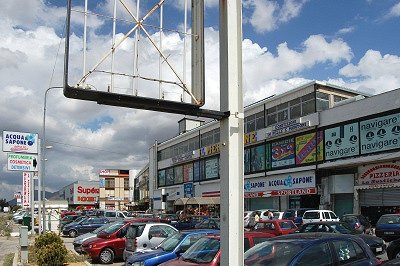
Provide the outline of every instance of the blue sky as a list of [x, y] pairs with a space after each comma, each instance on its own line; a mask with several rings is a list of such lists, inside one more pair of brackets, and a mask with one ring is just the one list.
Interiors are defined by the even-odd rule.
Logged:
[[[388, 0], [281, 0], [277, 1], [257, 0], [243, 0], [243, 98], [246, 105], [274, 94], [282, 93], [312, 80], [317, 80], [372, 94], [382, 93], [400, 87], [400, 1]], [[46, 132], [47, 144], [53, 146], [46, 164], [47, 186], [49, 191], [55, 191], [77, 180], [97, 180], [100, 169], [130, 169], [137, 172], [148, 163], [149, 148], [156, 140], [161, 142], [177, 135], [180, 116], [132, 109], [102, 106], [89, 102], [68, 99], [63, 96], [60, 89], [55, 89], [48, 93], [47, 103]], [[0, 11], [0, 76], [1, 80], [0, 117], [1, 129], [9, 131], [41, 133], [44, 92], [49, 87], [63, 85], [63, 32], [66, 10], [66, 0], [14, 0], [3, 2]], [[219, 85], [218, 0], [205, 0], [206, 8], [205, 34], [206, 44], [206, 108], [219, 110]], [[22, 189], [22, 173], [7, 171], [6, 152], [0, 154], [0, 197], [10, 199], [14, 192]], [[90, 55], [100, 55], [109, 49], [101, 19], [91, 19], [91, 25], [95, 25], [90, 33]], [[165, 27], [182, 29], [182, 0], [165, 0]], [[153, 74], [158, 67], [158, 55], [143, 38], [140, 54], [143, 69], [141, 75]], [[171, 61], [181, 57], [182, 35], [166, 31], [163, 40], [165, 49]], [[81, 62], [81, 30], [72, 39], [73, 78], [77, 79]], [[131, 53], [133, 41], [132, 35], [124, 47], [118, 62], [122, 68], [132, 68]], [[98, 11], [110, 14], [114, 0], [88, 1], [99, 5]], [[167, 99], [180, 99], [179, 94], [166, 86], [164, 90]], [[108, 79], [98, 79], [95, 84], [100, 91], [107, 84]], [[155, 0], [142, 0], [143, 7], [155, 4]], [[128, 87], [128, 82], [120, 82], [116, 89]], [[137, 90], [140, 96], [148, 93], [142, 87]], [[149, 19], [148, 23], [156, 24], [157, 16]], [[135, 6], [135, 0], [125, 0], [131, 6]], [[78, 29], [79, 24], [74, 24], [74, 30]], [[73, 0], [81, 5], [83, 1]], [[151, 34], [156, 40], [158, 35]], [[121, 16], [128, 17], [120, 11]]]

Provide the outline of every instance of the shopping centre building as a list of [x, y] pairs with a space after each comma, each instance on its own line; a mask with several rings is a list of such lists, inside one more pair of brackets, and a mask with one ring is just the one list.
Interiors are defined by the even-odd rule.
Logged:
[[[270, 208], [282, 210], [290, 208], [308, 207], [334, 210], [339, 215], [346, 213], [362, 213], [374, 220], [382, 214], [394, 211], [400, 204], [400, 89], [373, 96], [329, 84], [315, 81], [282, 94], [266, 98], [245, 108], [244, 129], [244, 196], [245, 210], [263, 209]], [[182, 204], [182, 198], [203, 198], [220, 196], [219, 163], [220, 134], [218, 121], [212, 121], [193, 128], [185, 128], [182, 124], [196, 124], [197, 120], [184, 119], [180, 121], [180, 135], [161, 143], [155, 143], [150, 150], [149, 175], [149, 190], [153, 208], [162, 209], [162, 198], [166, 203], [166, 210], [176, 210], [177, 201]]]

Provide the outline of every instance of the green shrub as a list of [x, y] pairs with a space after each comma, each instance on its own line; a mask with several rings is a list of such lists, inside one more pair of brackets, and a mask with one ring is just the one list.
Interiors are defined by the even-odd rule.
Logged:
[[60, 236], [53, 232], [46, 232], [35, 239], [34, 245], [36, 262], [40, 266], [50, 266], [55, 265], [53, 266], [63, 265], [66, 261], [68, 251], [64, 245], [63, 241]]
[[37, 250], [36, 255], [36, 263], [40, 266], [60, 266], [64, 265], [65, 262], [66, 264], [66, 259], [68, 251], [64, 245], [60, 243], [52, 243], [51, 245], [47, 245]]
[[63, 245], [63, 241], [60, 236], [53, 232], [46, 232], [35, 239], [35, 247], [36, 251], [37, 251], [43, 248], [48, 245], [53, 244], [58, 244], [56, 243]]

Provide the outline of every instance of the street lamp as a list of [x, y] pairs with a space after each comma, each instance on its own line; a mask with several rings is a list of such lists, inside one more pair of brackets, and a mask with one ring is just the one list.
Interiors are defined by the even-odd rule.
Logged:
[[[47, 231], [46, 230], [46, 221], [45, 192], [45, 182], [44, 184], [45, 176], [45, 161], [46, 155], [45, 157], [46, 148], [50, 146], [46, 146], [46, 126], [45, 128], [46, 122], [46, 115], [47, 95], [50, 90], [58, 88], [59, 89], [64, 87], [58, 86], [54, 86], [56, 87], [49, 87], [45, 92], [44, 99], [43, 118], [42, 139], [43, 143], [40, 148], [41, 148], [42, 164], [41, 172], [42, 172], [41, 178], [42, 180], [41, 185], [42, 187], [38, 189], [39, 191], [39, 205], [40, 203], [40, 197], [43, 197], [42, 198], [43, 205], [42, 209], [43, 217], [43, 232]], [[42, 188], [42, 195], [40, 196], [40, 192]]]

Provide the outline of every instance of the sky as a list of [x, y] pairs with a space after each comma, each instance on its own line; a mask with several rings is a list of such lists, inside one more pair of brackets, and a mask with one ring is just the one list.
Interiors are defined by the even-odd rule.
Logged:
[[[28, 132], [42, 134], [45, 91], [51, 87], [47, 94], [46, 117], [46, 144], [53, 148], [46, 150], [46, 172], [44, 181], [47, 191], [53, 192], [78, 180], [88, 180], [97, 181], [100, 169], [124, 169], [139, 171], [148, 163], [149, 149], [156, 141], [162, 142], [178, 135], [178, 122], [184, 116], [148, 111], [101, 105], [91, 102], [66, 98], [59, 87], [63, 86], [66, 4], [66, 0], [2, 0], [0, 12], [0, 123], [2, 131]], [[373, 95], [400, 88], [400, 1], [362, 0], [281, 0], [277, 1], [257, 0], [242, 0], [243, 26], [242, 56], [243, 60], [243, 97], [245, 106], [274, 94], [280, 94], [313, 80], [330, 83]], [[218, 0], [205, 0], [205, 67], [206, 101], [205, 108], [219, 111], [219, 51]], [[169, 61], [177, 65], [176, 69], [183, 75], [181, 60], [183, 35], [176, 32], [183, 30], [183, 0], [166, 1], [163, 22], [166, 29], [163, 33], [163, 50]], [[92, 16], [87, 20], [90, 27], [88, 34], [88, 60], [89, 69], [109, 48], [109, 33], [112, 28], [102, 16]], [[73, 12], [69, 77], [70, 85], [82, 78], [82, 21], [77, 18], [84, 1], [74, 0]], [[22, 190], [22, 172], [7, 170], [7, 152], [0, 152], [0, 198], [12, 199], [14, 192]], [[138, 56], [141, 76], [158, 77], [159, 56], [142, 32]], [[135, 85], [132, 81], [115, 78], [115, 93], [136, 93], [141, 96], [159, 96], [158, 83], [142, 81]], [[116, 71], [132, 70], [134, 35], [130, 35], [116, 56]], [[89, 1], [89, 9], [107, 15], [112, 14], [113, 0]], [[130, 17], [119, 5], [117, 15], [121, 22], [116, 30], [118, 41], [128, 30]], [[110, 77], [97, 76], [87, 80], [92, 90], [106, 90]], [[170, 83], [162, 86], [165, 99], [176, 100], [183, 96]], [[156, 1], [141, 1], [140, 14], [145, 14]], [[145, 21], [150, 25], [159, 25], [158, 10]], [[157, 27], [149, 27], [149, 35], [159, 42]], [[171, 71], [163, 70], [163, 78], [177, 81]], [[136, 7], [135, 0], [126, 0], [127, 6]], [[186, 76], [190, 77], [190, 67], [186, 67]]]

